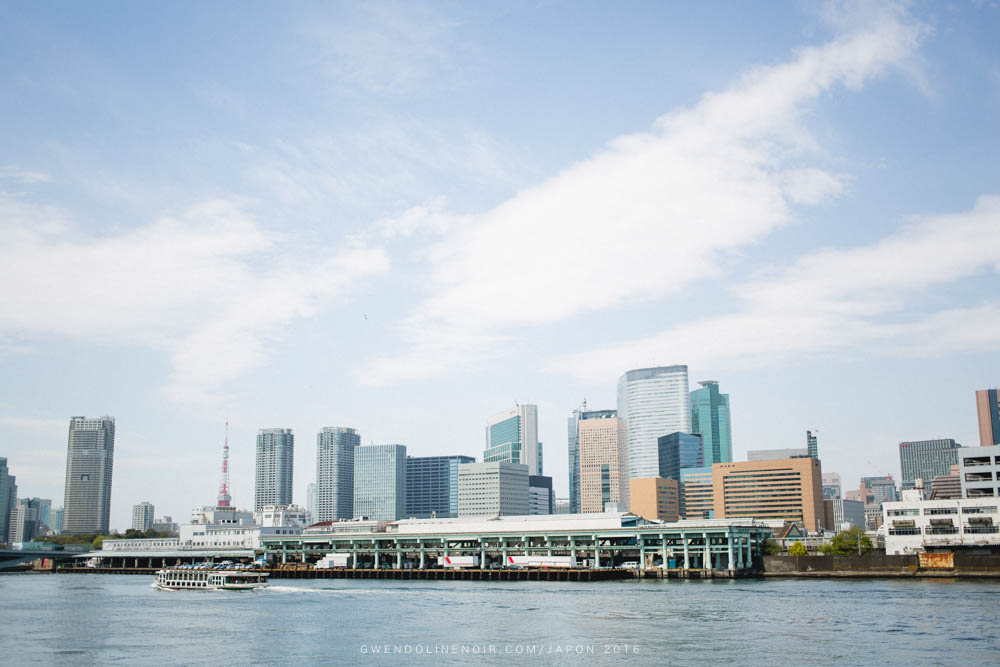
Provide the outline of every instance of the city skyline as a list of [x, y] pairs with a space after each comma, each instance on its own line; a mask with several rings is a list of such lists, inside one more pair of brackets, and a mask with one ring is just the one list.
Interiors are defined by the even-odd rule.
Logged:
[[[195, 21], [178, 7], [159, 6], [98, 21], [87, 7], [9, 6], [0, 11], [0, 82], [18, 104], [1, 108], [0, 221], [6, 242], [0, 250], [0, 366], [11, 381], [0, 389], [0, 436], [21, 496], [60, 499], [64, 487], [66, 418], [74, 413], [117, 416], [111, 526], [126, 527], [132, 504], [147, 499], [166, 515], [181, 517], [216, 498], [224, 420], [231, 418], [231, 494], [236, 507], [253, 505], [255, 430], [282, 423], [309, 437], [329, 424], [351, 424], [369, 442], [402, 442], [412, 456], [481, 455], [484, 419], [517, 400], [538, 406], [538, 439], [558, 496], [567, 496], [566, 418], [579, 403], [615, 408], [617, 378], [627, 370], [684, 363], [692, 381], [714, 378], [731, 398], [733, 460], [744, 460], [747, 450], [804, 447], [803, 430], [819, 428], [822, 469], [840, 473], [848, 489], [862, 476], [899, 472], [898, 442], [951, 438], [968, 447], [980, 438], [973, 392], [996, 387], [1000, 193], [993, 146], [1000, 110], [996, 84], [998, 12], [991, 4], [664, 6], [453, 6], [409, 4], [244, 9], [237, 27], [222, 8], [206, 8]], [[297, 448], [292, 499], [302, 505], [316, 472], [313, 447]]]

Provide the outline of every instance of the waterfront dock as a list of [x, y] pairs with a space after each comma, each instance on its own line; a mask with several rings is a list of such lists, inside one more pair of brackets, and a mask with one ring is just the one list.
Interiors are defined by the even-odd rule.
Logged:
[[[270, 573], [270, 579], [377, 579], [400, 580], [445, 580], [510, 582], [517, 581], [551, 581], [584, 582], [634, 579], [636, 574], [635, 570], [621, 569], [604, 569], [600, 570], [584, 569], [510, 569], [498, 570], [464, 569], [370, 569], [334, 568], [326, 569], [304, 568], [276, 568], [257, 570]], [[135, 567], [65, 567], [57, 569], [57, 573], [139, 575], [153, 576], [158, 568]]]

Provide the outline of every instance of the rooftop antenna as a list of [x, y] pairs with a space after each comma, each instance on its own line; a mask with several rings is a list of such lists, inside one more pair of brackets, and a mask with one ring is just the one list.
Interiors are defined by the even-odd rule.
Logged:
[[231, 507], [231, 497], [229, 491], [229, 468], [228, 464], [229, 456], [228, 431], [228, 417], [226, 423], [225, 439], [224, 443], [222, 465], [222, 471], [217, 504], [218, 507]]

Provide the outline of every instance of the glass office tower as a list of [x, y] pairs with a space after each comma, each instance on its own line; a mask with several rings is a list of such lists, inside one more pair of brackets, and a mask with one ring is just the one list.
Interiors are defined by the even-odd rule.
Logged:
[[705, 465], [732, 461], [732, 445], [729, 395], [720, 393], [717, 381], [704, 381], [699, 383], [702, 387], [691, 392], [691, 433], [701, 433], [704, 445]]

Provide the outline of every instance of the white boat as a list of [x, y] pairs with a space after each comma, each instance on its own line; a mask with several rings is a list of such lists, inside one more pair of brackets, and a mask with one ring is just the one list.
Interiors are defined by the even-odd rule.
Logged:
[[267, 579], [269, 573], [256, 571], [248, 569], [217, 569], [206, 567], [178, 567], [159, 570], [156, 574], [154, 584], [156, 588], [164, 590], [247, 590], [267, 587]]

